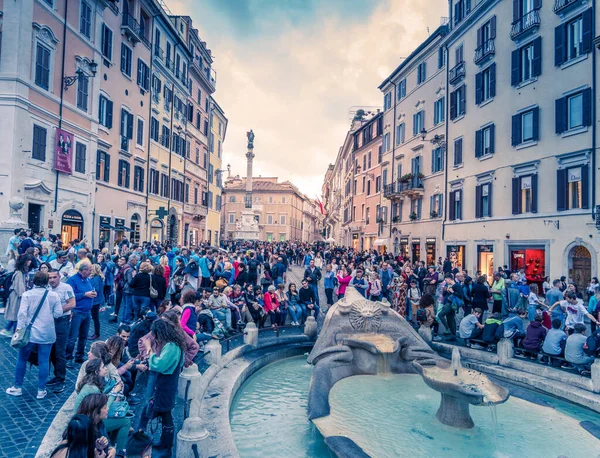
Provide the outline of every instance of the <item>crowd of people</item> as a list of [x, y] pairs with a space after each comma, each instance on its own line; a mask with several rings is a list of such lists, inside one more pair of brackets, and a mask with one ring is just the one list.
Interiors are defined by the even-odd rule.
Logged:
[[[57, 236], [16, 231], [7, 248], [8, 263], [0, 272], [0, 298], [3, 302], [4, 328], [0, 335], [13, 339], [15, 331], [30, 326], [29, 342], [18, 349], [14, 383], [5, 393], [21, 397], [28, 361], [38, 365], [37, 399], [72, 388], [76, 392], [74, 414], [53, 457], [65, 457], [80, 449], [94, 457], [143, 456], [153, 445], [146, 431], [148, 423], [158, 416], [162, 424], [160, 443], [154, 445], [169, 456], [174, 440], [173, 412], [178, 377], [183, 367], [190, 366], [207, 341], [234, 336], [252, 322], [258, 327], [301, 326], [310, 315], [317, 319], [352, 286], [367, 299], [389, 302], [393, 308], [416, 328], [430, 328], [434, 341], [463, 339], [474, 348], [491, 348], [502, 338], [510, 338], [529, 356], [545, 355], [554, 364], [570, 364], [585, 374], [599, 349], [600, 285], [595, 277], [583, 294], [564, 277], [540, 286], [527, 281], [522, 271], [512, 272], [504, 265], [490, 278], [477, 271], [474, 276], [444, 258], [432, 265], [373, 250], [363, 252], [322, 243], [280, 242], [222, 242], [220, 248], [204, 245], [185, 247], [159, 242], [134, 243], [124, 238], [112, 248], [93, 249], [86, 241], [73, 240], [66, 247]], [[102, 313], [116, 323], [117, 333], [104, 340]], [[67, 370], [78, 370], [77, 383], [72, 387], [67, 387]], [[291, 267], [296, 267], [301, 284], [295, 284], [289, 276]], [[591, 335], [587, 337], [586, 317], [592, 325]], [[143, 407], [137, 416], [135, 406]]]

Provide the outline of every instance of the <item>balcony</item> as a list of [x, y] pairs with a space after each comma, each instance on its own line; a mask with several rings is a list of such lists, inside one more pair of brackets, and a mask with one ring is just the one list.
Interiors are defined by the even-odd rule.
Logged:
[[208, 210], [207, 207], [199, 204], [195, 204], [185, 203], [184, 206], [184, 212], [193, 215], [194, 219], [198, 219], [200, 220], [206, 218], [208, 214]]
[[393, 200], [401, 199], [403, 197], [417, 197], [422, 195], [424, 191], [423, 184], [420, 176], [412, 176], [412, 173], [404, 176], [399, 180], [394, 183], [384, 186], [384, 197]]
[[167, 69], [168, 69], [173, 73], [175, 73], [175, 62], [172, 60], [168, 58], [165, 61], [165, 65]]
[[153, 104], [159, 104], [160, 100], [160, 93], [156, 92], [152, 92], [152, 96], [151, 96]]
[[466, 74], [466, 69], [465, 62], [463, 61], [454, 66], [453, 68], [449, 70], [449, 84], [455, 85], [464, 79]]
[[155, 45], [154, 50], [154, 56], [162, 60], [164, 59], [164, 50], [157, 45]]
[[513, 22], [511, 28], [510, 37], [513, 41], [517, 41], [530, 34], [534, 32], [539, 28], [541, 21], [539, 11], [539, 9], [534, 9]]
[[494, 39], [487, 39], [480, 47], [476, 48], [474, 58], [474, 63], [478, 65], [482, 64], [492, 57], [495, 53], [495, 43]]
[[134, 45], [139, 42], [143, 43], [150, 48], [150, 42], [145, 36], [145, 31], [140, 25], [134, 17], [130, 14], [124, 12], [122, 16], [122, 20], [121, 29], [124, 34], [132, 41]]
[[565, 13], [569, 10], [574, 6], [580, 6], [586, 2], [582, 0], [555, 0], [553, 7], [553, 12], [561, 15]]

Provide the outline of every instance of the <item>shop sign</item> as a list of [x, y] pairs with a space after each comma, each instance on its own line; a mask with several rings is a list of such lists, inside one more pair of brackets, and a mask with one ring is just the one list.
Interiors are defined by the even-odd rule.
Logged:
[[359, 239], [359, 235], [360, 234], [356, 233], [352, 235], [353, 240], [357, 240]]
[[53, 229], [54, 225], [54, 223], [53, 219], [49, 219], [47, 225], [48, 225], [48, 229]]
[[434, 238], [426, 238], [426, 243], [429, 244], [434, 244], [436, 243], [436, 239]]
[[493, 252], [493, 246], [491, 245], [478, 245], [478, 248], [479, 252], [483, 253], [486, 252]]
[[125, 219], [119, 218], [115, 218], [115, 227], [118, 229], [125, 229]]
[[83, 219], [82, 215], [78, 212], [74, 210], [68, 210], [63, 213], [62, 218], [63, 222], [82, 223], [83, 223]]
[[596, 205], [595, 210], [595, 222], [596, 228], [600, 229], [600, 205]]
[[111, 218], [109, 217], [104, 216], [100, 216], [100, 226], [110, 226], [111, 222]]
[[55, 170], [65, 173], [70, 174], [72, 173], [73, 152], [74, 142], [74, 135], [71, 133], [57, 128], [56, 133], [55, 158], [54, 165]]
[[413, 238], [412, 241], [413, 244], [420, 244], [420, 238]]
[[159, 220], [156, 220], [156, 219], [151, 222], [151, 227], [154, 228], [161, 228], [163, 227], [163, 223]]
[[568, 181], [569, 183], [574, 182], [578, 182], [582, 180], [582, 171], [581, 167], [576, 167], [578, 168], [573, 168], [568, 170]]
[[408, 244], [409, 239], [407, 238], [409, 237], [404, 237], [400, 239], [400, 243], [403, 244]]

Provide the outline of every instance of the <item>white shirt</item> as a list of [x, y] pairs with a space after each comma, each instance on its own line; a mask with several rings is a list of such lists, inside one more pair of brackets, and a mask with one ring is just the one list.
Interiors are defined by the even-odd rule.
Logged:
[[[68, 300], [75, 297], [74, 292], [72, 288], [69, 284], [61, 282], [56, 288], [52, 288], [52, 291], [58, 295], [60, 299], [61, 303], [61, 307], [63, 307], [67, 304]], [[67, 311], [68, 312], [63, 312], [62, 316], [68, 316], [72, 314], [71, 310]]]
[[22, 296], [18, 316], [17, 328], [21, 329], [29, 324], [45, 292], [49, 291], [36, 319], [32, 324], [30, 338], [30, 343], [47, 344], [51, 344], [56, 341], [56, 337], [54, 319], [61, 317], [63, 313], [60, 298], [57, 294], [42, 287], [36, 287], [33, 289], [25, 292]]
[[66, 282], [67, 278], [72, 276], [74, 272], [74, 268], [72, 263], [67, 260], [64, 264], [60, 264], [57, 260], [52, 260], [50, 263], [52, 269], [58, 270], [61, 277], [61, 281]]
[[572, 304], [565, 300], [560, 302], [561, 307], [567, 314], [565, 322], [565, 326], [570, 328], [574, 328], [574, 325], [579, 323], [583, 324], [587, 311], [581, 299], [577, 299], [577, 304]]

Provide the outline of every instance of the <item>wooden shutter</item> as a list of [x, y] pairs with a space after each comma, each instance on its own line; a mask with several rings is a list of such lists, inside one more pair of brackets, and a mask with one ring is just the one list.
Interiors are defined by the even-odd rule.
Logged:
[[110, 156], [107, 152], [107, 154], [105, 154], [104, 171], [104, 180], [105, 182], [109, 182], [110, 172]]
[[521, 15], [520, 10], [520, 6], [521, 0], [513, 0], [513, 22], [515, 22], [519, 20]]
[[456, 218], [460, 220], [462, 220], [462, 216], [463, 202], [462, 193], [463, 195], [462, 189], [455, 192], [457, 192], [458, 193], [459, 201], [460, 202], [458, 215], [456, 215]]
[[453, 221], [454, 219], [455, 221], [456, 217], [455, 210], [456, 210], [455, 205], [456, 200], [455, 199], [455, 191], [451, 191], [449, 197], [449, 220]]
[[492, 208], [493, 198], [492, 193], [493, 183], [491, 182], [487, 185], [488, 187], [488, 214], [483, 216], [493, 217], [492, 216]]
[[535, 141], [539, 140], [539, 114], [540, 110], [539, 107], [535, 107], [532, 111], [533, 119], [533, 140]]
[[475, 217], [480, 219], [483, 215], [482, 214], [482, 187], [481, 185], [477, 185], [475, 191], [476, 191], [475, 202]]
[[437, 196], [433, 195], [431, 196], [430, 197], [430, 216], [435, 209], [435, 198], [437, 198]]
[[481, 27], [477, 29], [477, 45], [476, 43], [477, 48], [481, 47], [483, 44], [483, 28]]
[[490, 97], [495, 97], [496, 93], [495, 91], [496, 83], [496, 63], [493, 63], [490, 67], [489, 72], [490, 70], [490, 85], [489, 89]]
[[537, 213], [538, 209], [538, 175], [534, 173], [531, 177], [531, 194], [532, 198], [531, 205], [531, 212], [533, 213]]
[[583, 125], [588, 126], [592, 126], [592, 92], [591, 88], [587, 88], [582, 92], [582, 97]]
[[521, 135], [522, 137], [521, 128], [521, 114], [517, 114], [512, 116], [512, 129], [511, 142], [512, 146], [520, 145], [521, 141]]
[[106, 120], [107, 126], [105, 126], [109, 129], [113, 127], [113, 102], [107, 99], [106, 104]]
[[592, 31], [593, 12], [592, 7], [583, 12], [582, 17], [582, 53], [589, 53], [592, 49], [592, 38], [593, 40]]
[[133, 123], [134, 117], [132, 114], [128, 113], [126, 113], [127, 117], [127, 138], [131, 139], [129, 140], [133, 139]]
[[495, 124], [491, 124], [489, 128], [490, 132], [490, 152], [492, 155], [495, 151]]
[[511, 58], [511, 86], [517, 86], [521, 81], [521, 70], [520, 49], [512, 51]]
[[101, 175], [100, 165], [101, 161], [101, 152], [99, 151], [97, 151], [96, 162], [96, 179], [99, 180]]
[[482, 156], [483, 152], [483, 131], [480, 129], [476, 131], [475, 136], [475, 157], [478, 158]]
[[496, 17], [495, 15], [491, 18], [490, 25], [490, 37], [491, 39], [495, 39], [496, 37]]
[[127, 130], [127, 114], [126, 110], [122, 108], [121, 111], [120, 130], [120, 135], [122, 136], [126, 136]]
[[555, 66], [560, 66], [565, 60], [566, 48], [565, 43], [566, 39], [565, 26], [566, 25], [562, 24], [555, 28]]
[[542, 49], [541, 44], [542, 38], [538, 36], [533, 42], [533, 48], [534, 54], [532, 66], [532, 73], [533, 77], [541, 75], [542, 71], [541, 63], [542, 57]]
[[558, 169], [557, 172], [557, 211], [563, 211], [567, 209], [567, 169]]
[[457, 116], [457, 91], [453, 91], [450, 95], [450, 116], [451, 120], [456, 118]]
[[118, 186], [122, 186], [123, 184], [122, 176], [123, 162], [122, 160], [119, 161], [118, 174]]
[[589, 165], [583, 165], [581, 169], [582, 196], [581, 207], [583, 209], [589, 209]]
[[516, 177], [512, 179], [512, 215], [521, 214], [520, 203], [520, 195], [521, 191], [520, 186], [520, 178]]
[[567, 102], [567, 98], [563, 97], [555, 101], [555, 133], [559, 134], [567, 130], [567, 109], [568, 111]]
[[461, 104], [460, 104], [463, 110], [463, 112], [457, 114], [462, 115], [466, 113], [466, 85], [464, 85], [461, 87], [460, 94], [460, 100]]
[[438, 216], [440, 216], [441, 217], [443, 213], [443, 199], [444, 195], [442, 194], [438, 194]]
[[483, 73], [481, 72], [476, 74], [476, 79], [475, 102], [477, 105], [481, 103], [483, 99]]

